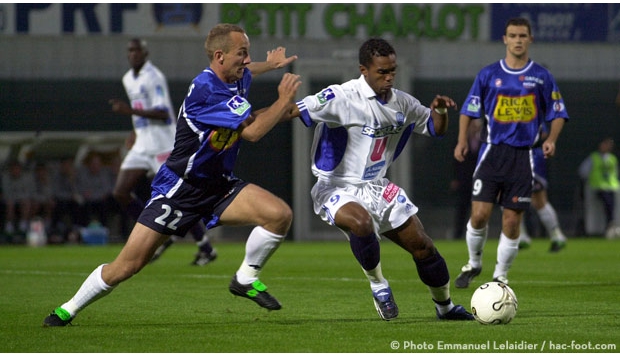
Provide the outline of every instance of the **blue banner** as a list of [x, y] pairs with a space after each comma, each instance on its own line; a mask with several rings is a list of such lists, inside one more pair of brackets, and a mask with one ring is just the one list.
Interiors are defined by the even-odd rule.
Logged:
[[574, 4], [570, 3], [562, 4], [491, 4], [491, 40], [501, 40], [504, 35], [506, 22], [512, 17], [524, 17], [530, 19], [534, 40], [538, 42], [615, 42], [620, 40], [620, 4]]

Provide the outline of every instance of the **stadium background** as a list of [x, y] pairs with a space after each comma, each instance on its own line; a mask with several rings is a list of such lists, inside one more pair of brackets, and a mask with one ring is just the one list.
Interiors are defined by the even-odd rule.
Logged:
[[[287, 46], [287, 55], [296, 54], [301, 58], [288, 69], [302, 75], [305, 84], [298, 96], [314, 93], [326, 85], [357, 77], [357, 47], [369, 36], [382, 36], [392, 41], [398, 53], [400, 70], [397, 87], [410, 92], [427, 105], [436, 93], [448, 94], [461, 104], [477, 72], [484, 66], [503, 57], [505, 52], [501, 37], [506, 18], [526, 15], [532, 20], [535, 42], [529, 51], [532, 59], [549, 67], [562, 91], [571, 118], [558, 143], [558, 155], [550, 161], [550, 196], [567, 234], [572, 235], [584, 215], [577, 169], [579, 164], [604, 136], [617, 136], [620, 131], [620, 114], [614, 104], [620, 81], [620, 4], [195, 4], [56, 4], [0, 4], [0, 160], [27, 152], [36, 159], [50, 159], [74, 154], [80, 149], [119, 146], [131, 128], [130, 119], [112, 114], [107, 102], [112, 97], [126, 98], [120, 79], [128, 69], [125, 48], [128, 39], [138, 36], [148, 40], [151, 60], [167, 75], [174, 106], [178, 108], [192, 78], [208, 64], [202, 45], [208, 29], [218, 22], [232, 22], [243, 26], [251, 37], [251, 57], [256, 61], [264, 60], [266, 51], [279, 45]], [[342, 238], [340, 234], [319, 221], [311, 211], [309, 193], [312, 180], [309, 170], [309, 141], [313, 132], [295, 122], [280, 125], [259, 143], [246, 145], [242, 148], [237, 174], [270, 190], [283, 198], [295, 208], [295, 224], [290, 237], [298, 240]], [[390, 176], [409, 191], [431, 236], [443, 239], [452, 225], [455, 198], [448, 189], [452, 175], [452, 153], [456, 140], [458, 115], [454, 112], [449, 133], [441, 140], [414, 137], [409, 147], [409, 160], [402, 157]], [[258, 77], [249, 96], [256, 108], [274, 101], [281, 71]], [[244, 229], [223, 230], [218, 232], [229, 237], [246, 236]], [[499, 228], [497, 217], [492, 228]]]

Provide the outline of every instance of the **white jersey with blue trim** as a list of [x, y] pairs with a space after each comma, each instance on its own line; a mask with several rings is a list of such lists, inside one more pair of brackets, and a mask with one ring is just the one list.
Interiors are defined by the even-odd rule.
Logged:
[[136, 137], [132, 150], [140, 153], [153, 154], [157, 154], [171, 151], [173, 147], [176, 128], [176, 118], [173, 111], [167, 83], [165, 77], [162, 72], [149, 61], [146, 61], [136, 77], [131, 68], [123, 77], [122, 81], [132, 108], [143, 110], [159, 109], [168, 112], [169, 118], [165, 120], [157, 119], [151, 119], [132, 114], [132, 122]]
[[340, 85], [331, 85], [315, 95], [308, 96], [297, 102], [303, 123], [317, 122], [312, 149], [312, 172], [321, 180], [328, 180], [332, 182], [362, 183], [384, 177], [391, 163], [399, 156], [412, 132], [428, 136], [435, 135], [429, 108], [424, 106], [414, 97], [400, 90], [392, 89], [392, 95], [387, 103], [380, 102], [372, 88], [368, 85], [363, 75], [359, 78], [351, 80]]
[[559, 89], [551, 73], [545, 68], [530, 60], [524, 68], [516, 70], [510, 69], [503, 59], [484, 68], [478, 73], [462, 107], [460, 113], [473, 118], [485, 118], [481, 137], [485, 142], [493, 144], [505, 144], [516, 147], [529, 147], [533, 146], [537, 138], [540, 126], [557, 118], [569, 118]]

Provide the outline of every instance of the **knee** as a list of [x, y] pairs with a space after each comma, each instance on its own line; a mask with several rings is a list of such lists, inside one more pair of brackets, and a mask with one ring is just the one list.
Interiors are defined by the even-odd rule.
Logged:
[[292, 223], [293, 216], [293, 212], [291, 208], [286, 204], [282, 202], [274, 211], [271, 215], [271, 223], [268, 223], [274, 227], [272, 228], [267, 228], [277, 234], [284, 235], [288, 232]]
[[293, 218], [293, 212], [291, 208], [287, 205], [285, 204], [281, 209], [279, 214], [280, 220], [280, 224], [285, 225], [287, 230], [290, 226], [292, 222]]
[[361, 237], [372, 235], [375, 231], [374, 222], [371, 215], [365, 208], [358, 204], [353, 202], [350, 202], [341, 207], [335, 214], [334, 223], [336, 226], [345, 231]]
[[371, 217], [367, 212], [362, 214], [358, 215], [354, 218], [349, 219], [347, 227], [353, 234], [357, 236], [364, 237], [374, 235], [374, 225]]
[[408, 250], [415, 260], [422, 260], [428, 258], [432, 256], [436, 253], [436, 249], [434, 244], [432, 240], [429, 236], [422, 232], [418, 237], [413, 240], [407, 247]]
[[479, 211], [472, 211], [471, 217], [470, 220], [471, 227], [475, 229], [481, 229], [485, 227], [486, 227], [488, 220], [488, 216], [486, 213]]

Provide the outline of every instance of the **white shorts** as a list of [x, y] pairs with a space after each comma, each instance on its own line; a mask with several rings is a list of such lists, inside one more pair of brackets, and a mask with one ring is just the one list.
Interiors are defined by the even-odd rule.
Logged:
[[314, 212], [330, 225], [335, 225], [334, 218], [338, 210], [347, 203], [356, 202], [365, 208], [373, 218], [375, 229], [375, 233], [379, 236], [388, 231], [396, 229], [405, 223], [407, 219], [418, 212], [418, 208], [408, 197], [405, 191], [385, 178], [383, 178], [359, 185], [334, 183], [326, 181], [319, 181], [313, 186], [311, 193], [314, 203]]
[[154, 154], [138, 153], [133, 150], [129, 150], [124, 159], [122, 163], [120, 168], [121, 170], [138, 169], [144, 169], [148, 171], [153, 174], [157, 173], [159, 169], [170, 155], [171, 151], [166, 152], [158, 154]]

